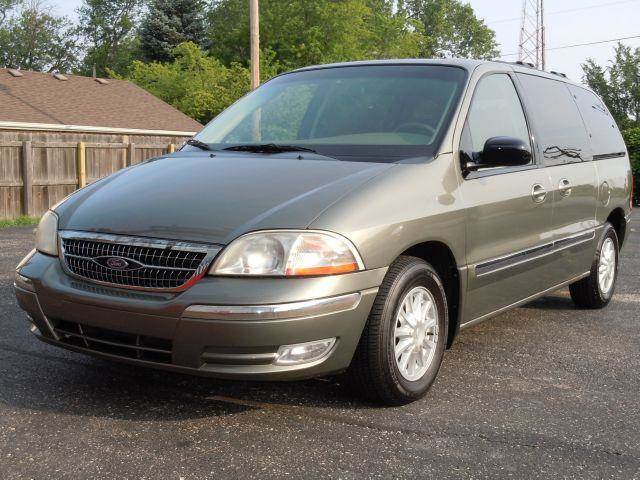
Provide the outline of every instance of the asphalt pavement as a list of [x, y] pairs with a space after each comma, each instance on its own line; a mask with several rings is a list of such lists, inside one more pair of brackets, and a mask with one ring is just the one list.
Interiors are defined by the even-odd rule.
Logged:
[[[446, 356], [438, 379], [425, 399], [401, 408], [382, 408], [350, 395], [338, 379], [285, 383], [240, 383], [185, 376], [112, 363], [45, 345], [29, 334], [26, 321], [12, 294], [13, 268], [32, 246], [32, 228], [0, 229], [0, 479], [55, 478], [181, 479], [268, 478], [519, 478], [640, 479], [640, 234], [631, 232], [622, 255], [616, 295], [605, 311], [576, 310], [565, 289], [464, 331]], [[640, 214], [634, 213], [633, 230], [639, 230]]]

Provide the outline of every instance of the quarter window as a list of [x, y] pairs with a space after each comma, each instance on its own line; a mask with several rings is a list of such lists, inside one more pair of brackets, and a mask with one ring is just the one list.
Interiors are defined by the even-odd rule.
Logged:
[[569, 88], [574, 97], [579, 109], [586, 124], [588, 132], [591, 138], [594, 156], [606, 156], [624, 153], [626, 148], [622, 137], [615, 122], [604, 103], [592, 92], [583, 88], [576, 86], [570, 86]]

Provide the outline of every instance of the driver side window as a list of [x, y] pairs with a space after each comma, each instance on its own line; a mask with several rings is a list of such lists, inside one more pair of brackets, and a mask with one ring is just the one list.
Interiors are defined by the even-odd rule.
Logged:
[[480, 80], [475, 91], [462, 135], [461, 146], [461, 153], [465, 161], [474, 161], [482, 151], [487, 140], [493, 137], [510, 137], [522, 140], [528, 145], [530, 141], [527, 124], [519, 97], [510, 76], [506, 74], [493, 74]]

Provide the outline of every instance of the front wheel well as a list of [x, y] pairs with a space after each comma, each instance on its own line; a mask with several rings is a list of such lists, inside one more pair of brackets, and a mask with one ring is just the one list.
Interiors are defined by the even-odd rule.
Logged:
[[619, 248], [621, 248], [623, 244], [625, 238], [626, 230], [626, 222], [624, 212], [621, 208], [616, 208], [611, 212], [607, 218], [607, 222], [612, 224], [616, 232], [618, 238]]
[[457, 333], [458, 329], [460, 302], [460, 275], [455, 258], [451, 250], [446, 244], [436, 241], [428, 241], [413, 246], [404, 251], [401, 255], [407, 255], [420, 258], [428, 263], [435, 269], [442, 281], [444, 286], [449, 312], [449, 324], [447, 344], [447, 349], [451, 346]]

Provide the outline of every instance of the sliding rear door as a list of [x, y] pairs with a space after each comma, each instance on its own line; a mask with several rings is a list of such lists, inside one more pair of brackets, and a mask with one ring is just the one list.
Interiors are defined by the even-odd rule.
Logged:
[[570, 87], [566, 82], [539, 76], [519, 73], [518, 78], [523, 88], [527, 110], [531, 112], [532, 124], [537, 142], [539, 156], [550, 177], [552, 189], [550, 193], [553, 213], [552, 219], [553, 263], [549, 263], [550, 273], [556, 284], [573, 279], [589, 270], [593, 258], [595, 219], [597, 203], [598, 187], [590, 138]]

